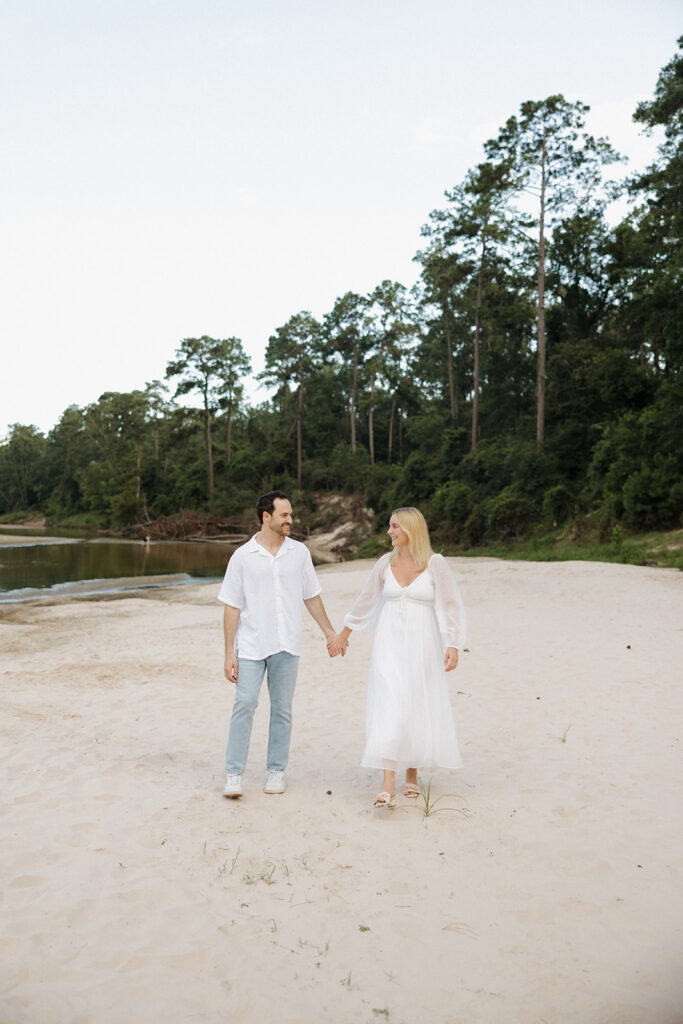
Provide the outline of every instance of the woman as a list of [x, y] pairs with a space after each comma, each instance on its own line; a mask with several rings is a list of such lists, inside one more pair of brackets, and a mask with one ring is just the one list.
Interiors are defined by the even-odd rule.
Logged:
[[396, 791], [395, 772], [406, 769], [404, 796], [414, 799], [418, 796], [417, 769], [431, 770], [437, 766], [455, 769], [462, 765], [451, 712], [446, 674], [455, 668], [465, 639], [465, 613], [457, 586], [443, 556], [432, 553], [427, 525], [418, 509], [410, 507], [396, 509], [391, 516], [388, 531], [393, 551], [378, 559], [337, 640], [345, 648], [352, 629], [376, 629], [369, 674], [366, 721], [366, 746], [361, 765], [384, 771], [383, 789], [374, 800], [374, 807], [392, 807]]

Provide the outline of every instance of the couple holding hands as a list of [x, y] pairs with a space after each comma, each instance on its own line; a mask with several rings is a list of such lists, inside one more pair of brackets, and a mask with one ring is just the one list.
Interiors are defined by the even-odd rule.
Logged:
[[404, 796], [418, 797], [417, 769], [460, 768], [461, 762], [450, 704], [446, 673], [455, 668], [465, 641], [465, 615], [457, 584], [442, 555], [432, 553], [427, 524], [416, 508], [399, 508], [391, 514], [388, 530], [393, 550], [378, 559], [337, 636], [328, 618], [320, 596], [321, 589], [307, 547], [291, 538], [292, 510], [288, 497], [280, 490], [261, 495], [256, 506], [261, 530], [231, 556], [218, 599], [224, 603], [225, 676], [236, 688], [227, 747], [225, 797], [240, 797], [253, 719], [265, 673], [271, 702], [265, 793], [284, 793], [292, 722], [292, 705], [301, 645], [302, 601], [326, 637], [329, 656], [344, 655], [353, 629], [375, 630], [368, 680], [365, 750], [360, 764], [383, 771], [383, 788], [374, 801], [375, 808], [393, 806], [396, 790], [396, 772], [405, 770]]

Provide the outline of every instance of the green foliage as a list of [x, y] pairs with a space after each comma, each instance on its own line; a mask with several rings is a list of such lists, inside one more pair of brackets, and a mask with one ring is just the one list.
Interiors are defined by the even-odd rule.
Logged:
[[474, 490], [465, 483], [451, 480], [436, 489], [429, 503], [428, 510], [429, 520], [435, 524], [443, 524], [451, 528], [461, 527], [469, 518], [474, 508], [476, 499]]
[[385, 535], [383, 535], [369, 537], [360, 544], [355, 552], [350, 556], [352, 559], [371, 558], [377, 558], [391, 549]]
[[45, 497], [45, 473], [44, 466], [46, 442], [44, 437], [34, 425], [26, 426], [14, 423], [9, 429], [9, 434], [6, 442], [0, 449], [0, 511], [7, 512], [38, 507]]
[[626, 525], [642, 529], [679, 524], [683, 508], [683, 447], [680, 442], [683, 432], [683, 380], [676, 379], [661, 385], [653, 404], [638, 414], [630, 412], [622, 416], [615, 424], [605, 427], [602, 438], [595, 447], [588, 475], [596, 498], [603, 503], [611, 501], [617, 516], [622, 517]]
[[556, 484], [548, 489], [543, 496], [542, 511], [544, 519], [555, 525], [564, 523], [572, 514], [575, 502], [574, 494], [570, 488], [563, 484]]
[[624, 513], [623, 519], [626, 525], [641, 529], [650, 529], [662, 524], [673, 524], [679, 519], [683, 502], [683, 486], [680, 479], [676, 474], [675, 462], [672, 456], [666, 457], [656, 454], [652, 466], [645, 466], [629, 475], [624, 484], [622, 494]]
[[487, 518], [485, 510], [481, 504], [476, 504], [463, 526], [463, 540], [466, 546], [470, 547], [478, 545], [484, 540], [487, 530]]
[[505, 540], [512, 536], [520, 536], [533, 520], [534, 512], [532, 501], [525, 495], [520, 493], [513, 487], [506, 487], [497, 495], [489, 500], [486, 505], [487, 519], [487, 524], [491, 532], [498, 541]]

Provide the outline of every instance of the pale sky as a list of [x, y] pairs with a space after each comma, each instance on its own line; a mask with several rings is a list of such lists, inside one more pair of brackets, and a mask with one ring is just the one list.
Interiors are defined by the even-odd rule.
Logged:
[[[69, 404], [87, 405], [105, 391], [129, 391], [161, 377], [181, 338], [188, 336], [241, 337], [258, 372], [270, 333], [303, 308], [321, 317], [347, 289], [365, 293], [386, 278], [414, 284], [420, 227], [467, 170], [483, 158], [482, 145], [523, 102], [560, 92], [591, 105], [590, 130], [605, 135], [640, 169], [652, 158], [655, 142], [642, 137], [631, 119], [637, 101], [651, 98], [660, 68], [674, 55], [681, 30], [680, 6], [667, 0], [572, 1], [346, 0], [0, 0], [0, 125], [3, 143], [0, 159], [0, 436], [13, 421], [50, 429]], [[253, 385], [248, 391], [256, 401], [266, 396]]]

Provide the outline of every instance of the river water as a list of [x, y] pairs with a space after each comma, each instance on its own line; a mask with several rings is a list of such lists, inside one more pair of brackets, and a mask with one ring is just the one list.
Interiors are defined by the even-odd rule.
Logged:
[[[82, 594], [97, 594], [143, 586], [173, 585], [186, 583], [216, 581], [222, 578], [228, 560], [236, 545], [223, 542], [182, 542], [166, 541], [146, 543], [98, 537], [69, 536], [69, 531], [50, 530], [48, 535], [56, 541], [50, 543], [44, 529], [10, 528], [0, 525], [0, 603], [73, 593]], [[20, 534], [22, 542], [16, 543]]]

